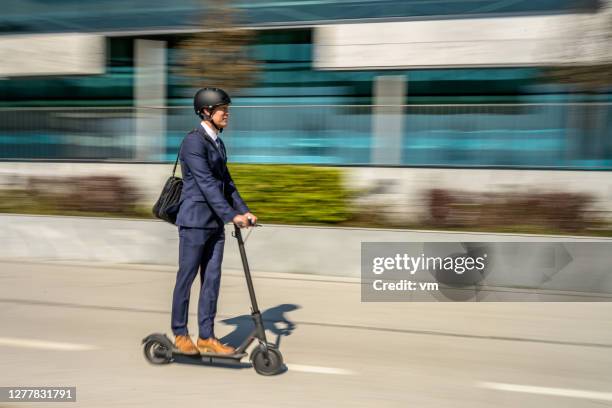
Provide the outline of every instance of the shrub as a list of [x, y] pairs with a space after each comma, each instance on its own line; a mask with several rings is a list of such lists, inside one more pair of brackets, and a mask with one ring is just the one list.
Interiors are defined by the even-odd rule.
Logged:
[[298, 224], [337, 223], [345, 221], [350, 217], [349, 204], [350, 192], [343, 186], [342, 173], [339, 169], [309, 166], [287, 165], [255, 165], [235, 164], [230, 166], [230, 172], [242, 196], [253, 212], [264, 222]]
[[124, 178], [117, 176], [84, 176], [82, 177], [33, 177], [28, 180], [27, 194], [33, 202], [53, 213], [74, 212], [108, 213], [113, 214], [133, 214], [135, 210], [139, 196], [136, 191]]
[[563, 231], [577, 231], [586, 229], [594, 221], [589, 217], [588, 208], [593, 200], [589, 195], [578, 193], [554, 192], [532, 193], [507, 193], [483, 194], [472, 193], [468, 195], [450, 191], [437, 189], [431, 189], [429, 193], [429, 223], [435, 226], [452, 227], [510, 227], [518, 225], [552, 229]]

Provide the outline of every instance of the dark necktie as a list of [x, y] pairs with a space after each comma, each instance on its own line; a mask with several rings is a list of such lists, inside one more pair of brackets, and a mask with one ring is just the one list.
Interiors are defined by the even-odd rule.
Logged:
[[215, 142], [220, 152], [223, 159], [225, 159], [225, 155], [223, 151], [220, 141], [218, 137], [215, 140]]

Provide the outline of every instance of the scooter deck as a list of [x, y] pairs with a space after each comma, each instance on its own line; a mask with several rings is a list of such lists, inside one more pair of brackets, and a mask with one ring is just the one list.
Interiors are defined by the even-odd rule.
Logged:
[[219, 358], [228, 359], [239, 360], [247, 356], [247, 353], [223, 354], [209, 353], [189, 354], [185, 354], [176, 349], [173, 349], [172, 352], [173, 355], [178, 355], [193, 358]]

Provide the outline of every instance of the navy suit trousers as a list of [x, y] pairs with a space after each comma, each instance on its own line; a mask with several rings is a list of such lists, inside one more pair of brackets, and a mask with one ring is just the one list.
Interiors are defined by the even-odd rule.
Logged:
[[225, 239], [224, 228], [196, 228], [179, 226], [179, 267], [176, 278], [176, 282], [173, 295], [171, 325], [174, 335], [183, 335], [188, 334], [188, 317], [190, 293], [193, 282], [199, 270], [200, 274], [200, 290], [198, 306], [198, 315], [199, 337], [206, 338], [214, 336], [214, 320], [216, 315], [221, 276], [221, 267], [223, 256]]

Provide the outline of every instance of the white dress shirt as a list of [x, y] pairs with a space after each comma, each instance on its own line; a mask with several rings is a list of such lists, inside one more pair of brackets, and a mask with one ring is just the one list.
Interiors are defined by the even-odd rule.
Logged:
[[225, 159], [225, 153], [222, 147], [220, 142], [220, 138], [218, 136], [218, 132], [216, 129], [212, 128], [209, 126], [203, 121], [200, 123], [210, 137], [211, 136], [223, 158]]
[[217, 140], [218, 136], [218, 131], [215, 129], [209, 126], [203, 121], [200, 123], [207, 133], [207, 134], [211, 136], [215, 142], [215, 143], [219, 144]]

